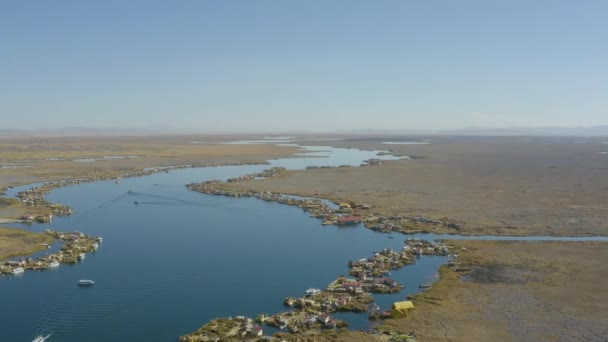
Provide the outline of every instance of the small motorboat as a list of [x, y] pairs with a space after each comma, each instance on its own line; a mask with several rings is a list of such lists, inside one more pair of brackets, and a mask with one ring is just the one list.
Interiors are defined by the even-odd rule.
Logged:
[[20, 274], [24, 272], [24, 268], [20, 267], [16, 267], [18, 268], [13, 269], [11, 273], [14, 274]]
[[79, 280], [78, 285], [79, 286], [92, 286], [96, 283], [92, 280]]
[[49, 334], [45, 336], [40, 335], [35, 337], [33, 341], [31, 342], [45, 342], [49, 337], [50, 339], [51, 334]]
[[57, 260], [53, 260], [53, 261], [49, 263], [49, 267], [52, 268], [59, 267], [60, 265], [60, 264]]
[[304, 294], [308, 297], [311, 296], [315, 295], [321, 292], [320, 291], [320, 290], [315, 288], [311, 288], [307, 290], [306, 290]]

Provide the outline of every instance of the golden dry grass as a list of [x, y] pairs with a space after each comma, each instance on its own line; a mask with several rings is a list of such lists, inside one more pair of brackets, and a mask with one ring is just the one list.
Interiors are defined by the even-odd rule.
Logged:
[[414, 301], [417, 307], [408, 318], [388, 321], [380, 328], [387, 331], [415, 330], [420, 341], [588, 341], [604, 341], [608, 334], [608, 257], [608, 242], [543, 242], [453, 241], [458, 248], [465, 246], [470, 250], [460, 252], [460, 262], [472, 265], [473, 271], [465, 282], [458, 275], [447, 268], [442, 269], [440, 281], [430, 290], [416, 297]]
[[48, 244], [52, 243], [53, 239], [51, 236], [43, 233], [34, 233], [19, 229], [0, 227], [0, 261], [13, 256], [25, 256], [47, 248], [42, 244]]
[[[217, 144], [218, 140], [226, 140], [228, 137], [164, 136], [153, 137], [24, 137], [0, 138], [0, 164], [23, 166], [19, 168], [0, 168], [0, 187], [5, 186], [40, 181], [86, 177], [103, 177], [141, 170], [148, 167], [187, 165], [201, 166], [246, 163], [260, 163], [270, 159], [286, 157], [296, 152], [297, 148], [271, 145], [237, 145]], [[76, 162], [72, 159], [101, 158], [105, 156], [134, 156], [138, 158], [118, 159], [108, 159], [91, 162]], [[192, 141], [207, 141], [211, 143], [196, 144]]]
[[473, 234], [534, 235], [608, 235], [608, 156], [595, 153], [607, 146], [598, 142], [583, 144], [576, 143], [576, 139], [540, 138], [458, 138], [434, 137], [431, 145], [382, 145], [377, 140], [337, 141], [326, 142], [334, 146], [374, 149], [391, 149], [398, 153], [425, 157], [421, 159], [386, 162], [376, 167], [321, 169], [289, 172], [272, 179], [245, 182], [238, 185], [246, 188], [307, 196], [319, 196], [336, 200], [349, 200], [372, 205], [374, 210], [388, 213], [429, 216], [435, 218], [450, 217], [463, 223], [463, 233]]

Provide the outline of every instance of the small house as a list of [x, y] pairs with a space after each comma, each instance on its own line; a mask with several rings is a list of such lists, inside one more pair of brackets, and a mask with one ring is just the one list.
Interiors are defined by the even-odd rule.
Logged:
[[407, 317], [408, 311], [414, 308], [413, 302], [411, 301], [404, 301], [400, 302], [395, 302], [392, 307], [392, 311], [391, 312], [392, 318], [398, 318]]

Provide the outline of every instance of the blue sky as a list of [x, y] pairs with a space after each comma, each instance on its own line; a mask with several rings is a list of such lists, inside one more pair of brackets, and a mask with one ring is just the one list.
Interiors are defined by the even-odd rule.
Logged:
[[165, 126], [202, 131], [255, 131], [362, 129], [446, 129], [475, 126], [582, 126], [608, 124], [608, 1], [432, 1], [312, 1], [114, 1], [0, 1], [0, 128], [117, 127]]

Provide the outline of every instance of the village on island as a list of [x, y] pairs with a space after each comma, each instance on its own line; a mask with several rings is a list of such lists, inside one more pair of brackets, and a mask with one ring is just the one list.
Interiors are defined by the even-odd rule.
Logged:
[[[180, 338], [181, 342], [192, 341], [254, 340], [263, 337], [263, 324], [292, 334], [315, 333], [326, 329], [347, 328], [349, 323], [331, 317], [334, 312], [368, 312], [370, 321], [405, 317], [415, 306], [411, 300], [395, 302], [390, 309], [383, 310], [375, 304], [373, 294], [398, 293], [404, 288], [404, 284], [400, 284], [389, 276], [391, 272], [415, 263], [417, 258], [423, 255], [457, 256], [452, 247], [441, 242], [433, 242], [411, 238], [406, 240], [402, 250], [384, 249], [373, 253], [371, 257], [348, 262], [349, 277], [340, 276], [324, 289], [307, 289], [302, 297], [286, 297], [283, 303], [290, 310], [273, 315], [260, 314], [255, 318], [241, 316], [215, 319], [194, 332]], [[343, 202], [332, 209], [326, 200], [278, 194], [268, 192], [234, 188], [232, 184], [242, 181], [273, 177], [284, 171], [282, 167], [275, 167], [261, 172], [229, 179], [225, 181], [215, 180], [185, 185], [188, 189], [211, 195], [234, 197], [253, 197], [266, 201], [296, 206], [310, 213], [311, 217], [322, 220], [321, 224], [345, 226], [363, 223], [369, 229], [384, 232], [419, 233], [428, 225], [441, 226], [455, 230], [460, 228], [459, 224], [454, 222], [435, 220], [429, 218], [380, 215], [372, 212], [369, 205]], [[393, 341], [413, 340], [413, 334], [406, 333], [393, 335]], [[448, 265], [454, 271], [468, 271], [452, 260]], [[421, 290], [429, 289], [431, 284], [421, 285]], [[284, 337], [281, 332], [274, 335]]]
[[[324, 289], [308, 288], [301, 297], [286, 297], [283, 303], [289, 310], [271, 316], [261, 314], [254, 318], [242, 316], [214, 319], [193, 333], [180, 337], [181, 342], [198, 341], [248, 340], [254, 341], [263, 336], [263, 325], [277, 328], [281, 331], [293, 334], [301, 333], [305, 334], [316, 333], [328, 329], [347, 328], [349, 323], [331, 317], [334, 312], [368, 312], [369, 320], [380, 320], [405, 317], [415, 306], [412, 300], [395, 302], [390, 309], [383, 310], [375, 304], [373, 294], [398, 293], [405, 287], [389, 277], [390, 272], [415, 263], [417, 258], [423, 255], [457, 256], [450, 245], [411, 238], [406, 240], [402, 250], [396, 251], [385, 249], [373, 253], [372, 257], [348, 262], [349, 277], [340, 276]], [[394, 341], [409, 340], [413, 334], [396, 334]], [[455, 271], [465, 271], [458, 263], [451, 261], [448, 266]], [[432, 287], [430, 285], [420, 285], [423, 290]], [[279, 340], [285, 336], [278, 333]], [[373, 330], [365, 333], [378, 333]]]

